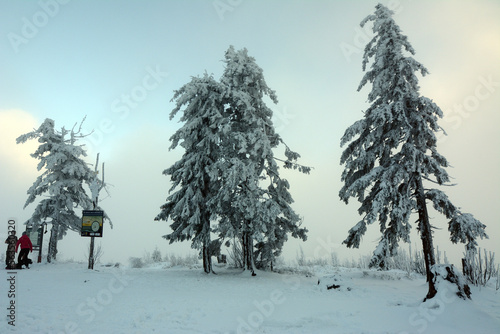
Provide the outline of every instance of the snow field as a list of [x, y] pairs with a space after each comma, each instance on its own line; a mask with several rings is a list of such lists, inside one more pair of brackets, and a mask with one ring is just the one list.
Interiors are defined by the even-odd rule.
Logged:
[[[326, 267], [311, 268], [315, 275], [304, 275], [297, 267], [294, 273], [259, 272], [255, 277], [238, 269], [215, 267], [217, 275], [205, 275], [200, 268], [175, 267], [166, 269], [160, 266], [140, 269], [107, 267], [98, 267], [93, 271], [87, 270], [84, 263], [33, 264], [32, 269], [17, 271], [17, 311], [15, 329], [4, 320], [0, 326], [0, 333], [14, 331], [22, 333], [287, 333], [500, 333], [500, 295], [491, 286], [480, 289], [472, 287], [472, 300], [464, 301], [455, 296], [453, 286], [441, 285], [438, 296], [429, 302], [421, 302], [428, 290], [423, 276], [410, 276], [401, 271], [380, 272], [368, 270]], [[6, 305], [7, 280], [2, 278], [2, 305]], [[328, 289], [333, 284], [340, 287]]]

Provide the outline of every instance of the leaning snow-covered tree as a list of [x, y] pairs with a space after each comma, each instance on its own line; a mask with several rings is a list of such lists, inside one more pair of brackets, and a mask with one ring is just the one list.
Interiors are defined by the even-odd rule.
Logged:
[[63, 127], [61, 131], [56, 131], [54, 121], [47, 118], [38, 129], [20, 136], [15, 140], [19, 144], [31, 139], [37, 139], [40, 144], [38, 148], [31, 156], [40, 161], [37, 167], [38, 171], [45, 169], [28, 190], [28, 198], [25, 204], [24, 208], [35, 201], [38, 196], [45, 196], [39, 202], [30, 218], [26, 223], [36, 228], [49, 218], [52, 226], [47, 257], [48, 263], [57, 257], [57, 242], [70, 230], [81, 232], [81, 217], [74, 212], [77, 207], [84, 209], [92, 209], [92, 201], [83, 188], [84, 182], [89, 186], [96, 175], [80, 157], [87, 156], [84, 148], [76, 143], [78, 138], [82, 138], [81, 131], [81, 125], [75, 132], [75, 127], [68, 131]]
[[417, 226], [423, 246], [429, 289], [426, 298], [432, 298], [437, 292], [434, 285], [432, 268], [435, 262], [432, 233], [427, 206], [428, 199], [437, 211], [445, 215], [449, 221], [448, 228], [453, 243], [460, 242], [466, 243], [468, 249], [476, 248], [476, 239], [486, 237], [485, 226], [471, 215], [463, 213], [451, 203], [445, 193], [438, 189], [424, 189], [424, 183], [443, 185], [449, 184], [449, 176], [445, 169], [448, 165], [447, 159], [437, 152], [435, 133], [442, 130], [437, 121], [443, 116], [441, 109], [431, 100], [420, 95], [416, 72], [423, 76], [428, 73], [427, 69], [413, 58], [414, 50], [392, 18], [393, 12], [379, 3], [374, 14], [367, 17], [361, 22], [361, 27], [373, 20], [373, 31], [375, 35], [365, 48], [362, 65], [363, 71], [370, 65], [359, 86], [358, 91], [369, 83], [373, 86], [368, 96], [369, 106], [362, 119], [356, 122], [346, 130], [341, 140], [341, 146], [347, 145], [341, 157], [341, 163], [346, 166], [341, 178], [344, 184], [339, 193], [341, 199], [348, 204], [349, 197], [355, 197], [361, 204], [358, 211], [363, 218], [349, 232], [345, 244], [349, 247], [358, 247], [368, 225], [378, 220], [382, 237], [372, 256], [371, 266], [380, 266], [386, 257], [396, 254], [399, 241], [409, 242], [412, 212], [418, 213]]
[[211, 258], [213, 251], [211, 247], [211, 220], [215, 219], [214, 198], [219, 193], [219, 173], [216, 168], [216, 162], [221, 158], [220, 145], [220, 136], [226, 120], [222, 117], [223, 105], [221, 100], [222, 86], [206, 73], [202, 78], [195, 77], [187, 84], [175, 92], [173, 99], [177, 104], [169, 116], [171, 120], [177, 113], [182, 112], [180, 121], [185, 123], [170, 139], [172, 143], [169, 149], [174, 149], [179, 145], [184, 148], [185, 152], [181, 159], [162, 173], [171, 177], [172, 185], [170, 192], [174, 191], [168, 198], [156, 220], [172, 220], [172, 233], [164, 236], [171, 243], [177, 241], [192, 240], [192, 247], [201, 251], [203, 261], [204, 271], [208, 273], [212, 272]]
[[269, 88], [265, 82], [262, 69], [257, 65], [254, 58], [249, 56], [246, 49], [237, 51], [231, 46], [225, 54], [225, 67], [221, 82], [223, 89], [224, 114], [229, 124], [222, 128], [221, 145], [223, 159], [219, 159], [217, 163], [220, 174], [221, 187], [218, 196], [218, 205], [219, 223], [215, 230], [221, 239], [241, 237], [245, 268], [255, 273], [254, 250], [254, 240], [258, 241], [258, 253], [264, 261], [263, 266], [272, 261], [274, 256], [280, 253], [289, 232], [294, 237], [306, 240], [307, 229], [299, 227], [301, 221], [290, 205], [293, 201], [289, 191], [289, 182], [279, 176], [277, 160], [272, 150], [282, 143], [285, 147], [285, 156], [284, 167], [297, 169], [308, 174], [311, 168], [296, 164], [299, 155], [291, 151], [275, 131], [272, 121], [272, 110], [264, 103], [264, 96], [270, 98], [272, 102], [277, 103], [275, 92]]

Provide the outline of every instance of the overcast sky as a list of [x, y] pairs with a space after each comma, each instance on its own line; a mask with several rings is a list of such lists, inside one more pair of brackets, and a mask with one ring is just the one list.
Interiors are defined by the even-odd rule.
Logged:
[[[181, 124], [169, 120], [173, 91], [205, 71], [219, 78], [222, 73], [224, 53], [231, 44], [237, 49], [246, 48], [263, 70], [268, 85], [277, 92], [279, 104], [273, 105], [275, 126], [287, 144], [302, 155], [301, 163], [315, 167], [310, 175], [282, 171], [290, 182], [295, 211], [302, 216], [309, 231], [307, 243], [291, 240], [285, 245], [285, 258], [294, 259], [301, 245], [307, 257], [324, 257], [334, 250], [344, 259], [370, 254], [376, 246], [379, 235], [377, 224], [370, 227], [359, 251], [352, 251], [341, 245], [351, 227], [359, 221], [357, 201], [345, 206], [337, 197], [341, 186], [340, 139], [347, 127], [363, 116], [368, 90], [356, 91], [362, 77], [361, 64], [362, 50], [372, 34], [359, 28], [360, 21], [373, 12], [377, 1], [251, 1], [247, 0], [185, 1], [0, 1], [0, 219], [3, 226], [0, 235], [5, 238], [8, 218], [16, 217], [19, 227], [33, 213], [34, 203], [23, 210], [27, 191], [38, 175], [35, 160], [29, 156], [37, 147], [36, 141], [16, 146], [15, 138], [36, 128], [47, 118], [55, 119], [56, 128], [70, 128], [86, 116], [85, 132], [95, 131], [87, 138], [88, 162], [93, 164], [97, 151], [106, 165], [105, 172], [111, 195], [99, 202], [114, 222], [114, 229], [105, 226], [102, 244], [104, 261], [125, 261], [131, 256], [141, 256], [157, 247], [164, 253], [191, 254], [190, 243], [170, 245], [161, 236], [170, 233], [169, 223], [153, 221], [168, 194], [169, 179], [161, 173], [181, 156], [182, 150], [169, 151], [169, 138]], [[457, 186], [444, 188], [454, 204], [473, 214], [486, 225], [490, 240], [480, 242], [480, 246], [500, 254], [500, 228], [498, 210], [500, 202], [500, 136], [498, 128], [500, 121], [500, 1], [421, 1], [381, 1], [396, 11], [394, 18], [416, 51], [415, 58], [428, 68], [430, 75], [420, 79], [421, 93], [435, 101], [446, 114], [440, 123], [449, 135], [439, 140], [438, 151], [445, 156], [453, 167], [448, 170]], [[446, 219], [432, 211], [432, 225], [438, 227], [435, 244], [457, 265], [464, 246], [451, 246]], [[83, 260], [89, 240], [71, 231], [60, 244], [60, 258]], [[411, 246], [421, 248], [420, 240], [414, 232]], [[275, 156], [283, 156], [283, 150], [276, 150]]]

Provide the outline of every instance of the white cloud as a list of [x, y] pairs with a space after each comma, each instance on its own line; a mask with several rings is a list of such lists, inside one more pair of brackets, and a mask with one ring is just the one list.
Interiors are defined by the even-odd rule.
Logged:
[[30, 142], [20, 145], [16, 145], [16, 138], [25, 133], [32, 131], [34, 127], [36, 127], [38, 122], [32, 115], [25, 111], [19, 110], [7, 110], [3, 111], [0, 111], [0, 136], [1, 140], [0, 151], [0, 158], [2, 162], [2, 172], [5, 172], [4, 168], [7, 166], [14, 168], [15, 174], [19, 174], [20, 170], [24, 171], [32, 168], [34, 164], [34, 159], [29, 156], [30, 153], [33, 153], [37, 146], [35, 142]]
[[[29, 213], [22, 210], [26, 199], [26, 192], [36, 177], [37, 171], [36, 169], [37, 161], [30, 156], [36, 149], [37, 143], [34, 141], [23, 144], [17, 145], [16, 140], [17, 137], [32, 130], [36, 127], [38, 122], [30, 113], [20, 110], [0, 110], [0, 182], [2, 189], [0, 193], [0, 201], [2, 204], [2, 209], [0, 212], [0, 220], [3, 224], [8, 219], [14, 218], [17, 222], [17, 227], [20, 228], [22, 223], [29, 217]], [[0, 235], [6, 234], [6, 231], [0, 230]]]

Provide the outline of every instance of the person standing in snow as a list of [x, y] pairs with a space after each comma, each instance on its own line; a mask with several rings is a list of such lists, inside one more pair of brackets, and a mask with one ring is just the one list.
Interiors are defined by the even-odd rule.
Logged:
[[5, 241], [6, 244], [8, 244], [6, 254], [6, 269], [15, 269], [15, 254], [16, 244], [18, 240], [16, 235], [16, 231], [14, 229], [10, 234]]
[[30, 261], [28, 258], [28, 255], [31, 250], [32, 253], [32, 244], [26, 232], [23, 232], [21, 237], [19, 239], [16, 244], [16, 253], [20, 244], [21, 246], [21, 250], [18, 257], [18, 263], [17, 265], [18, 269], [21, 269], [23, 264], [29, 269], [29, 265]]

